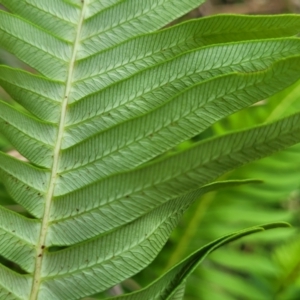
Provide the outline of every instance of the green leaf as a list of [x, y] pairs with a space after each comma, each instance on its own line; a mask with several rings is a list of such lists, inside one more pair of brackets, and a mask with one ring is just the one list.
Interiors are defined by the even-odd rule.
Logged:
[[32, 284], [32, 279], [27, 276], [17, 274], [17, 273], [10, 270], [1, 264], [0, 267], [0, 296], [4, 298], [5, 299], [14, 299], [12, 300], [18, 299], [16, 300], [23, 299], [29, 299], [30, 291]]
[[218, 239], [203, 247], [181, 262], [174, 267], [149, 286], [141, 290], [134, 293], [125, 295], [119, 297], [115, 297], [112, 299], [128, 299], [132, 300], [139, 299], [173, 299], [175, 293], [182, 288], [182, 284], [189, 275], [205, 258], [209, 254], [222, 246], [228, 243], [247, 235], [270, 229], [281, 227], [286, 227], [290, 226], [286, 223], [275, 223], [271, 224], [267, 224], [247, 229], [236, 233], [233, 233]]
[[[126, 223], [134, 210], [134, 217], [146, 213], [149, 206], [158, 205], [178, 196], [212, 181], [226, 172], [244, 164], [271, 154], [299, 141], [300, 121], [300, 113], [295, 115], [270, 124], [232, 134], [200, 143], [183, 152], [162, 159], [129, 172], [112, 176], [86, 187], [59, 197], [54, 200], [50, 218], [54, 222], [50, 229], [56, 232], [50, 237], [56, 239], [47, 241], [48, 245], [67, 242], [69, 236], [78, 236], [79, 228], [83, 228], [83, 224], [87, 224], [91, 213], [93, 217], [93, 223], [94, 229], [89, 230], [90, 238], [102, 229], [111, 230]], [[93, 206], [81, 201], [86, 193], [94, 200]], [[116, 212], [123, 213], [116, 219]], [[147, 199], [142, 195], [147, 194]], [[118, 190], [114, 189], [117, 184]], [[98, 199], [97, 195], [102, 195]]]
[[[0, 294], [2, 298], [33, 300], [78, 299], [104, 291], [139, 272], [152, 262], [164, 245], [186, 209], [204, 193], [221, 187], [250, 183], [245, 181], [212, 182], [227, 171], [285, 148], [300, 141], [300, 115], [296, 114], [274, 123], [198, 143], [183, 151], [171, 155], [168, 151], [202, 132], [223, 118], [281, 90], [295, 82], [300, 77], [300, 40], [296, 36], [300, 29], [300, 16], [257, 17], [219, 16], [183, 23], [172, 28], [156, 31], [201, 4], [204, 0], [115, 0], [109, 1], [87, 0], [11, 0], [1, 0], [9, 12], [0, 11], [0, 46], [31, 67], [32, 73], [7, 66], [0, 66], [0, 84], [17, 103], [10, 105], [0, 101], [0, 128], [6, 138], [27, 161], [23, 161], [0, 152], [0, 176], [7, 192], [19, 206], [1, 208], [1, 235]], [[173, 299], [183, 298], [183, 285], [174, 295]]]
[[[78, 62], [78, 71], [76, 74], [76, 84], [83, 87], [87, 83], [92, 83], [96, 80], [98, 85], [105, 87], [110, 83], [114, 83], [116, 79], [120, 80], [129, 76], [145, 68], [175, 57], [187, 51], [210, 45], [237, 41], [254, 40], [271, 37], [276, 38], [294, 35], [299, 32], [300, 25], [299, 16], [270, 16], [263, 18], [257, 17], [228, 15], [224, 16], [220, 15], [191, 21], [150, 34], [136, 37], [107, 50], [94, 55]], [[114, 57], [114, 63], [112, 63], [111, 57]], [[235, 28], [239, 28], [238, 32]]]
[[[260, 178], [264, 180], [264, 185], [244, 186], [234, 189], [227, 189], [206, 195], [188, 211], [182, 222], [185, 226], [176, 230], [169, 244], [177, 244], [171, 249], [165, 248], [159, 258], [161, 263], [155, 265], [155, 272], [159, 271], [161, 266], [171, 266], [199, 247], [199, 241], [205, 243], [211, 239], [246, 226], [251, 226], [264, 222], [271, 222], [279, 220], [285, 220], [291, 222], [297, 229], [297, 204], [300, 170], [299, 144], [272, 156], [238, 169], [226, 175], [222, 179], [253, 178]], [[202, 268], [198, 268], [188, 281], [186, 295], [186, 299], [194, 299], [198, 297], [202, 299], [235, 299], [239, 297], [248, 297], [249, 293], [256, 299], [267, 299], [275, 297], [274, 289], [278, 282], [276, 276], [280, 274], [275, 262], [271, 258], [271, 249], [288, 241], [295, 235], [294, 231], [280, 231], [278, 232], [269, 232], [258, 238], [252, 238], [233, 246], [226, 247], [211, 256], [207, 264]], [[299, 82], [293, 86], [269, 99], [264, 100], [259, 105], [251, 107], [227, 118], [215, 127], [218, 133], [250, 126], [299, 111]], [[291, 282], [286, 291], [293, 291], [297, 294], [296, 284]], [[293, 299], [292, 294], [288, 296], [284, 290], [282, 298]], [[245, 275], [249, 280], [244, 280]], [[199, 282], [203, 283], [200, 287]]]
[[[106, 289], [125, 279], [128, 274], [134, 274], [147, 265], [154, 259], [165, 243], [174, 227], [176, 226], [185, 210], [197, 199], [205, 193], [216, 189], [244, 184], [257, 183], [257, 180], [250, 180], [246, 181], [239, 181], [217, 182], [186, 194], [170, 201], [137, 220], [124, 227], [114, 231], [106, 235], [68, 249], [46, 254], [43, 271], [43, 276], [50, 278], [41, 286], [48, 291], [41, 294], [44, 297], [50, 297], [49, 291], [57, 291], [50, 296], [57, 297], [72, 298], [74, 294], [93, 292]], [[107, 273], [105, 282], [99, 283], [94, 291], [91, 286], [91, 282], [100, 282], [103, 277], [103, 273]], [[66, 290], [62, 288], [65, 284], [69, 285], [75, 275], [80, 280], [80, 284], [74, 281], [70, 284], [70, 289]], [[119, 245], [122, 245], [122, 249], [118, 249]], [[79, 238], [73, 236], [73, 240]], [[99, 278], [94, 274], [99, 274]], [[75, 255], [76, 260], [72, 259]], [[102, 248], [101, 245], [107, 245]]]
[[[247, 74], [233, 74], [207, 81], [201, 84], [197, 84], [179, 94], [163, 105], [140, 117], [130, 120], [83, 141], [75, 146], [68, 148], [62, 152], [62, 156], [60, 169], [64, 171], [70, 169], [69, 165], [73, 167], [72, 161], [75, 156], [79, 161], [76, 169], [65, 174], [59, 194], [67, 192], [75, 178], [83, 178], [83, 182], [76, 180], [77, 186], [71, 189], [78, 188], [100, 178], [135, 167], [167, 151], [181, 142], [202, 132], [218, 120], [228, 115], [252, 104], [258, 100], [263, 99], [285, 86], [282, 76], [286, 73], [286, 82], [298, 78], [299, 70], [298, 71], [299, 58], [291, 58], [290, 60], [281, 62], [263, 72]], [[91, 147], [97, 148], [92, 157], [87, 154]], [[81, 126], [74, 133], [76, 137], [80, 137]], [[138, 156], [134, 153], [138, 153], [143, 146], [143, 152]], [[94, 123], [95, 129], [99, 130], [99, 126]], [[213, 88], [215, 93], [210, 93]], [[123, 160], [123, 164], [118, 163]], [[87, 122], [87, 126], [91, 125]]]
[[299, 236], [296, 236], [296, 238], [283, 245], [279, 246], [275, 251], [273, 255], [273, 260], [279, 270], [276, 275], [276, 283], [274, 286], [275, 291], [276, 299], [283, 299], [289, 297], [295, 297], [300, 289], [300, 264], [299, 253], [300, 247]]

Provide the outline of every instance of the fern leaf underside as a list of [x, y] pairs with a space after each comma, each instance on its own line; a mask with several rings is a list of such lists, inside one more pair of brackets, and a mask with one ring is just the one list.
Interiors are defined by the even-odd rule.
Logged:
[[[300, 138], [300, 114], [295, 115], [268, 125], [206, 141], [173, 155], [162, 155], [182, 142], [202, 132], [219, 120], [281, 90], [298, 80], [300, 72], [300, 40], [294, 36], [300, 31], [300, 16], [261, 17], [219, 16], [191, 21], [160, 31], [156, 31], [204, 1], [197, 0], [139, 0], [113, 1], [72, 0], [66, 1], [0, 0], [9, 12], [0, 11], [0, 42], [2, 47], [36, 70], [31, 73], [7, 66], [0, 65], [0, 84], [22, 108], [0, 101], [0, 129], [10, 142], [29, 162], [22, 161], [0, 152], [0, 164], [2, 181], [11, 197], [29, 213], [25, 216], [1, 206], [0, 210], [0, 254], [20, 267], [25, 274], [20, 274], [0, 264], [0, 296], [4, 299], [79, 299], [105, 290], [145, 268], [157, 255], [188, 205], [200, 196], [204, 186], [231, 169], [299, 142]], [[238, 33], [231, 32], [238, 27]]]

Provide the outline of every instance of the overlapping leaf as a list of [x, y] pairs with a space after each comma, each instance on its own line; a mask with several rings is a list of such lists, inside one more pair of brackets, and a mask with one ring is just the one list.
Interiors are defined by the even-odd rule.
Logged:
[[203, 247], [194, 253], [189, 257], [179, 263], [151, 285], [140, 291], [122, 296], [113, 298], [114, 299], [128, 299], [132, 300], [145, 299], [177, 299], [177, 294], [180, 298], [181, 291], [184, 286], [185, 280], [188, 276], [203, 260], [206, 256], [217, 249], [223, 245], [235, 240], [243, 236], [270, 229], [275, 228], [289, 226], [284, 223], [276, 223], [272, 224], [259, 226], [225, 236], [216, 240], [213, 242]]

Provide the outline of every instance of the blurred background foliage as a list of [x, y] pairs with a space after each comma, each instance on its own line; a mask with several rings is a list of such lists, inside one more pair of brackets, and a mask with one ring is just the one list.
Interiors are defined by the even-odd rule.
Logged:
[[[196, 202], [189, 210], [156, 260], [144, 271], [107, 292], [111, 296], [137, 289], [155, 279], [165, 271], [203, 245], [225, 234], [258, 224], [277, 221], [286, 221], [292, 224], [294, 228], [265, 232], [233, 243], [217, 251], [197, 269], [187, 282], [185, 300], [300, 300], [300, 144], [279, 153], [226, 174], [222, 179], [262, 179], [264, 183], [221, 190], [207, 194]], [[178, 148], [186, 147], [194, 142], [211, 136], [223, 134], [227, 132], [252, 126], [277, 119], [300, 110], [300, 82], [278, 94], [223, 120], [200, 136], [182, 144]], [[300, 0], [210, 0], [176, 22], [180, 22], [193, 18], [222, 13], [266, 14], [289, 13], [300, 13]], [[0, 48], [0, 63], [31, 70], [11, 55]], [[0, 182], [0, 203], [15, 211], [20, 209], [9, 197]], [[4, 137], [0, 133], [0, 150], [17, 155]], [[15, 105], [4, 91], [0, 88], [0, 99], [10, 102]]]

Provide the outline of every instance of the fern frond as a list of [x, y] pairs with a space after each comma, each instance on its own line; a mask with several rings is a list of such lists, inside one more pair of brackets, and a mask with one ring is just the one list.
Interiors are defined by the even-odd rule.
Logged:
[[[299, 188], [300, 167], [299, 144], [272, 156], [234, 171], [225, 177], [230, 179], [253, 178], [261, 178], [265, 184], [250, 186], [245, 186], [234, 189], [228, 189], [207, 195], [188, 212], [184, 221], [184, 233], [180, 228], [176, 230], [173, 239], [178, 244], [171, 254], [165, 249], [162, 255], [169, 256], [168, 267], [190, 252], [198, 248], [199, 242], [204, 243], [218, 236], [221, 232], [225, 234], [240, 228], [264, 222], [270, 222], [280, 220], [286, 220], [298, 227], [296, 211], [285, 208], [289, 202], [288, 198]], [[289, 238], [294, 235], [293, 231], [283, 231], [258, 237], [254, 240], [243, 241], [237, 245], [220, 250], [212, 255], [205, 267], [196, 271], [188, 281], [186, 299], [193, 299], [199, 297], [206, 299], [234, 299], [238, 297], [244, 297], [248, 299], [250, 290], [252, 296], [258, 299], [275, 298], [274, 286], [278, 285], [275, 274], [279, 272], [269, 255], [271, 249], [279, 243], [281, 244]], [[259, 106], [255, 106], [231, 116], [215, 126], [217, 133], [240, 128], [244, 126], [250, 126], [299, 111], [299, 82], [290, 88], [265, 101]], [[204, 281], [203, 286], [199, 287], [198, 281]], [[248, 280], [243, 280], [246, 275]]]
[[[295, 82], [300, 76], [300, 40], [295, 36], [300, 30], [299, 16], [255, 17], [218, 16], [182, 24], [159, 32], [154, 32], [203, 2], [202, 0], [126, 0], [106, 1], [80, 0], [25, 0], [1, 0], [10, 12], [0, 11], [0, 37], [1, 47], [35, 69], [33, 73], [6, 66], [1, 66], [0, 84], [21, 107], [0, 102], [0, 128], [9, 141], [29, 162], [24, 162], [0, 152], [0, 166], [2, 181], [11, 197], [28, 212], [24, 215], [2, 208], [1, 231], [4, 237], [0, 249], [0, 254], [22, 269], [22, 273], [0, 264], [0, 296], [16, 299], [79, 299], [105, 290], [142, 270], [156, 257], [188, 206], [206, 191], [224, 184], [208, 185], [227, 171], [285, 148], [300, 141], [300, 113], [273, 123], [202, 142], [182, 152], [166, 155], [170, 149], [205, 130], [219, 120], [258, 101], [270, 96]], [[241, 24], [237, 34], [232, 33], [232, 25]], [[254, 26], [255, 21], [259, 23], [263, 30]], [[231, 236], [223, 242], [236, 238]]]

